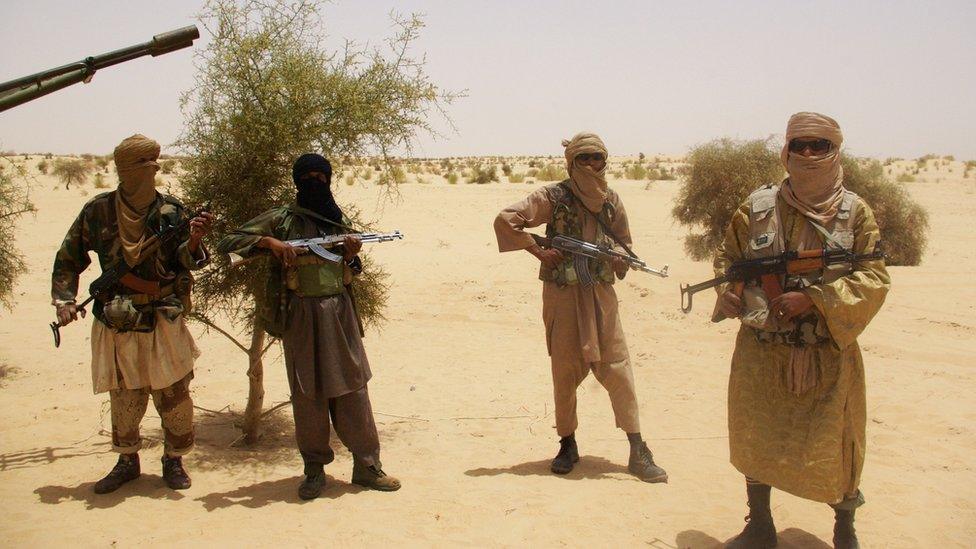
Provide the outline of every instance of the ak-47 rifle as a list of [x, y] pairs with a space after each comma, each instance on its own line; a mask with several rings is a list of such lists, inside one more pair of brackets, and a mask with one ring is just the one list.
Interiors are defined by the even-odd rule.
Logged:
[[725, 275], [694, 285], [681, 285], [681, 308], [684, 313], [690, 312], [692, 307], [692, 298], [695, 293], [728, 282], [733, 282], [733, 292], [741, 296], [745, 283], [754, 280], [760, 280], [764, 291], [768, 298], [772, 299], [783, 293], [779, 279], [781, 275], [791, 274], [796, 275], [810, 273], [832, 265], [847, 264], [852, 265], [864, 261], [883, 260], [885, 256], [879, 240], [871, 253], [857, 254], [851, 250], [839, 249], [825, 249], [821, 248], [801, 251], [789, 251], [773, 256], [733, 262], [726, 270]]
[[156, 35], [150, 41], [99, 55], [87, 57], [79, 61], [6, 82], [0, 84], [0, 112], [79, 82], [90, 82], [97, 70], [147, 55], [158, 56], [191, 46], [194, 40], [200, 36], [197, 28], [193, 25]]
[[[363, 243], [389, 242], [398, 239], [403, 239], [403, 234], [398, 230], [387, 233], [379, 233], [375, 232], [338, 234], [306, 239], [296, 239], [284, 241], [284, 243], [297, 248], [299, 254], [310, 252], [324, 260], [333, 263], [340, 263], [343, 257], [330, 251], [325, 248], [335, 247], [342, 244], [345, 238], [349, 236], [355, 236]], [[244, 258], [237, 254], [229, 253], [230, 265], [233, 267], [241, 265], [250, 261], [256, 256], [249, 258]], [[255, 252], [256, 254], [267, 255], [271, 251], [259, 247]]]
[[[636, 257], [621, 253], [608, 247], [595, 244], [564, 235], [556, 235], [552, 239], [535, 234], [529, 233], [538, 245], [544, 248], [549, 248], [572, 254], [578, 257], [589, 258], [600, 260], [610, 260], [617, 258], [626, 261], [630, 269], [648, 273], [664, 278], [668, 277], [668, 265], [666, 264], [660, 269], [654, 269], [647, 266], [646, 262]], [[577, 262], [577, 273], [583, 283], [591, 285], [593, 281], [585, 262]]]
[[[89, 285], [89, 297], [76, 307], [77, 311], [84, 312], [87, 305], [95, 299], [105, 302], [111, 299], [119, 284], [129, 287], [138, 291], [145, 291], [146, 282], [132, 274], [131, 270], [139, 264], [131, 266], [121, 257], [117, 262], [102, 272], [103, 273]], [[175, 225], [171, 225], [162, 229], [159, 233], [147, 240], [142, 253], [142, 257], [146, 258], [150, 257], [154, 251], [164, 246], [168, 246], [188, 228], [191, 220], [202, 213], [210, 210], [210, 203]], [[59, 347], [61, 338], [59, 328], [63, 325], [59, 322], [51, 322], [50, 327], [54, 336], [55, 347]]]

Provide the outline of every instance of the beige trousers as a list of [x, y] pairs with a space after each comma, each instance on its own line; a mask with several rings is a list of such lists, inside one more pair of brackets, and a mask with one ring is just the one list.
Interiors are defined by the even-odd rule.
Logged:
[[590, 363], [560, 359], [552, 357], [552, 372], [554, 391], [556, 427], [560, 437], [568, 436], [574, 433], [578, 426], [577, 411], [577, 388], [592, 370], [594, 375], [607, 391], [614, 411], [616, 426], [627, 433], [640, 433], [638, 409], [633, 373], [628, 359], [611, 363], [604, 362]]

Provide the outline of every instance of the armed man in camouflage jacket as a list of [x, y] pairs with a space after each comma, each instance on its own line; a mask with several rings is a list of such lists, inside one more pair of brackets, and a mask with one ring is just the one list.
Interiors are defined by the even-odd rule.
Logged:
[[114, 469], [94, 486], [95, 493], [108, 493], [140, 475], [138, 452], [142, 444], [138, 428], [151, 396], [162, 421], [164, 434], [163, 479], [172, 490], [188, 488], [191, 482], [180, 460], [193, 447], [192, 404], [189, 391], [194, 359], [200, 354], [184, 322], [192, 280], [189, 271], [201, 268], [210, 260], [200, 241], [211, 227], [212, 216], [205, 212], [191, 220], [188, 228], [173, 244], [160, 246], [154, 236], [164, 229], [178, 225], [188, 217], [181, 202], [155, 191], [154, 181], [160, 144], [139, 134], [123, 140], [113, 153], [120, 182], [117, 190], [98, 195], [86, 204], [70, 228], [55, 258], [52, 279], [52, 304], [56, 306], [59, 322], [64, 326], [85, 313], [76, 304], [80, 273], [90, 265], [89, 252], [95, 251], [103, 271], [122, 260], [132, 267], [127, 285], [120, 284], [109, 302], [94, 301], [94, 318], [91, 337], [94, 393], [110, 392], [113, 450], [121, 454]]

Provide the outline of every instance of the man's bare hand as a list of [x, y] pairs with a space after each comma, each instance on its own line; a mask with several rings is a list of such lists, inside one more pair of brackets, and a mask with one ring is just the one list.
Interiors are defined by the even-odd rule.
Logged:
[[554, 249], [544, 249], [537, 245], [527, 248], [527, 251], [536, 257], [545, 266], [550, 269], [556, 269], [565, 258], [561, 251]]
[[803, 292], [792, 291], [784, 293], [771, 300], [769, 306], [770, 313], [778, 320], [788, 321], [796, 317], [801, 316], [813, 307], [813, 301]]
[[618, 277], [622, 277], [629, 270], [630, 266], [628, 261], [620, 257], [612, 257], [612, 267], [614, 271]]
[[740, 317], [742, 313], [743, 303], [740, 297], [732, 290], [726, 290], [719, 298], [719, 308], [723, 315], [728, 318], [736, 318]]
[[190, 251], [194, 253], [198, 250], [200, 243], [205, 235], [211, 231], [214, 219], [214, 216], [208, 212], [203, 212], [190, 220], [190, 232], [189, 243]]
[[259, 242], [259, 246], [269, 249], [276, 258], [287, 268], [291, 267], [298, 255], [298, 250], [294, 247], [287, 243], [271, 237], [265, 237]]
[[362, 248], [362, 243], [360, 237], [353, 235], [346, 235], [343, 240], [344, 253], [343, 257], [346, 262], [350, 261], [357, 256]]
[[57, 305], [56, 310], [56, 314], [60, 325], [64, 326], [78, 319], [79, 313], [83, 319], [86, 314], [86, 309], [79, 309], [74, 302]]

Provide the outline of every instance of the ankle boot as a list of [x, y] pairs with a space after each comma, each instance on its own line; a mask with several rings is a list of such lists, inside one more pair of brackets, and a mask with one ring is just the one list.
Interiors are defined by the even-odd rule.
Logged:
[[177, 490], [188, 489], [191, 485], [191, 480], [182, 463], [182, 459], [180, 456], [172, 457], [164, 455], [162, 459], [163, 480], [170, 489]]
[[835, 509], [835, 522], [833, 534], [833, 544], [835, 549], [859, 549], [859, 545], [854, 526], [855, 510], [847, 510]]
[[316, 499], [321, 493], [326, 481], [323, 464], [312, 462], [306, 462], [304, 472], [306, 476], [298, 488], [298, 494], [301, 499], [306, 500]]
[[572, 471], [574, 464], [579, 461], [579, 454], [574, 434], [560, 439], [560, 449], [556, 457], [552, 460], [550, 468], [551, 472], [558, 474], [567, 474]]
[[97, 494], [105, 494], [113, 492], [126, 483], [139, 477], [141, 473], [139, 457], [137, 453], [131, 454], [120, 454], [116, 464], [109, 474], [95, 483], [93, 491]]
[[727, 549], [764, 549], [776, 547], [777, 543], [776, 531], [772, 518], [770, 508], [770, 499], [771, 489], [769, 485], [754, 483], [747, 483], [748, 504], [750, 511], [746, 519], [748, 523], [742, 532], [727, 545]]
[[400, 481], [396, 478], [386, 474], [382, 469], [378, 461], [375, 465], [367, 465], [359, 459], [354, 456], [354, 465], [352, 477], [352, 483], [368, 488], [381, 491], [392, 492], [400, 489], [401, 485]]
[[646, 482], [655, 483], [667, 482], [668, 478], [666, 471], [662, 468], [655, 464], [652, 453], [643, 440], [638, 443], [632, 443], [631, 447], [628, 470], [640, 479]]

